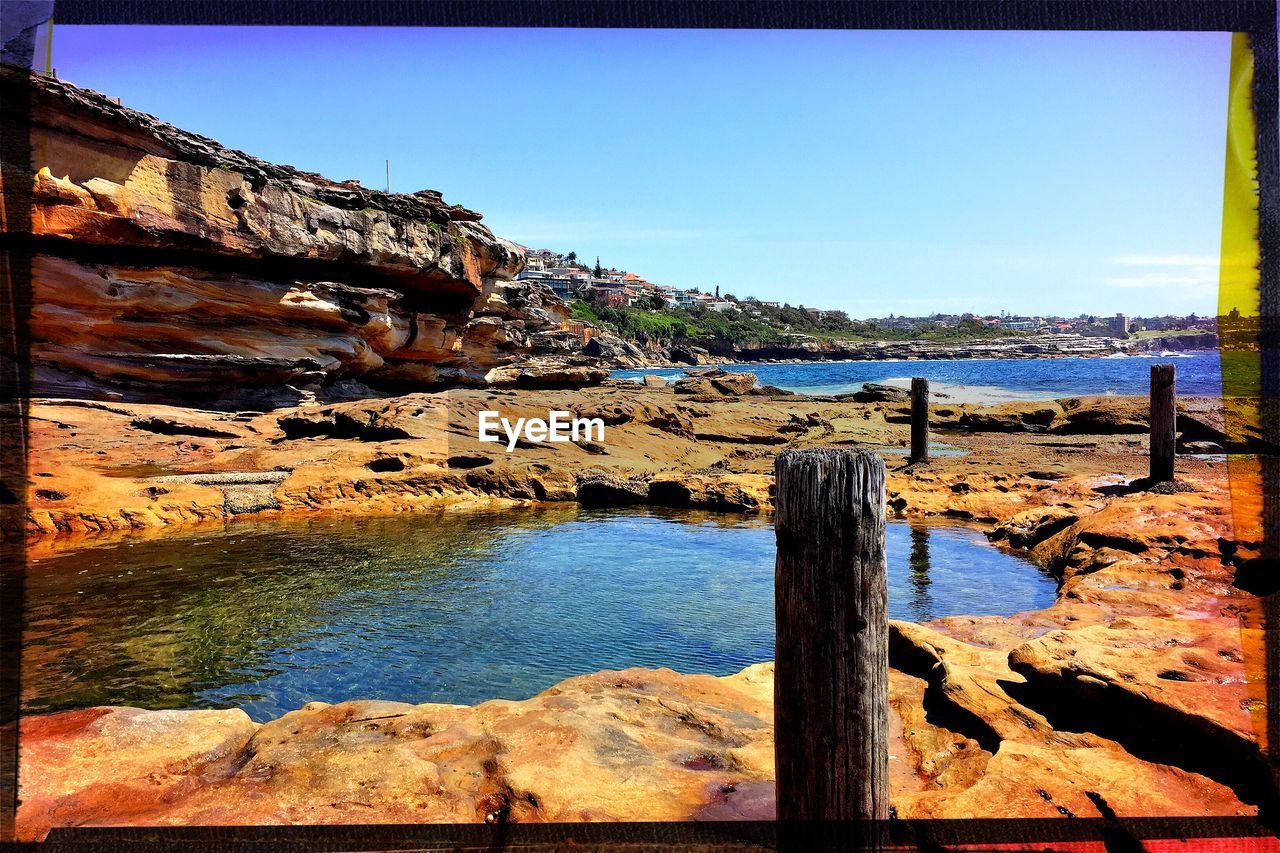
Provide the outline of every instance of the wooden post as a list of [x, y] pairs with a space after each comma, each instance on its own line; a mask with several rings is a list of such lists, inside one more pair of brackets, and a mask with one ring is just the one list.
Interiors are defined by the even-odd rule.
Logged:
[[1149, 446], [1150, 482], [1157, 483], [1174, 480], [1176, 448], [1176, 411], [1175, 364], [1157, 364], [1150, 367], [1150, 442]]
[[910, 393], [911, 403], [910, 423], [911, 441], [909, 463], [928, 461], [929, 424], [929, 384], [927, 379], [916, 377], [911, 380], [911, 389]]
[[[834, 820], [821, 831], [842, 835], [836, 839], [844, 849], [877, 849], [889, 814], [888, 753], [888, 644], [885, 542], [885, 472], [883, 459], [867, 451], [815, 449], [785, 451], [776, 458], [776, 605], [775, 742], [778, 817], [783, 835], [798, 831], [786, 823]], [[804, 842], [795, 836], [783, 846], [814, 849], [809, 828]]]

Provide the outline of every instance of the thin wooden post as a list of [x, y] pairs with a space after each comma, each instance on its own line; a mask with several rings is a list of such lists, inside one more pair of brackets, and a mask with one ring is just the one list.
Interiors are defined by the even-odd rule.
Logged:
[[1174, 480], [1176, 445], [1176, 409], [1175, 364], [1157, 364], [1150, 367], [1150, 440], [1149, 447], [1150, 481], [1154, 483]]
[[910, 423], [911, 439], [909, 462], [913, 463], [926, 461], [928, 457], [929, 427], [929, 384], [926, 378], [914, 377], [911, 381], [910, 397], [911, 401]]
[[776, 605], [775, 744], [778, 819], [784, 824], [813, 821], [840, 821], [822, 831], [840, 833], [844, 848], [878, 849], [884, 823], [866, 825], [866, 820], [886, 821], [889, 815], [888, 754], [888, 642], [885, 543], [885, 472], [883, 459], [867, 451], [815, 449], [785, 451], [776, 458]]

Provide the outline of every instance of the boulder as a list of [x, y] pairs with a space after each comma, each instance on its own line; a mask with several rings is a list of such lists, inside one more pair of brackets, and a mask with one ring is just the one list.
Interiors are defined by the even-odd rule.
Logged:
[[593, 469], [581, 472], [578, 478], [577, 499], [584, 506], [618, 506], [644, 503], [648, 499], [649, 487], [648, 481], [641, 479], [625, 479], [612, 472]]
[[576, 388], [597, 384], [608, 378], [609, 371], [605, 368], [589, 364], [577, 364], [567, 361], [548, 359], [536, 359], [491, 370], [485, 376], [486, 384], [497, 386], [513, 385], [524, 388]]
[[678, 345], [670, 348], [669, 357], [671, 361], [693, 365], [703, 365], [711, 363], [710, 353], [704, 348], [693, 346]]
[[756, 374], [745, 372], [730, 372], [717, 369], [703, 371], [681, 378], [674, 383], [674, 389], [677, 394], [738, 396], [750, 392], [756, 383]]
[[1060, 402], [1062, 414], [1053, 421], [1048, 431], [1055, 434], [1118, 434], [1147, 432], [1149, 428], [1149, 405], [1139, 398], [1104, 397], [1069, 398]]
[[1242, 657], [1240, 622], [1233, 616], [1226, 618], [1169, 619], [1156, 617], [1119, 618], [1107, 624], [1051, 632], [1015, 648], [1009, 654], [1009, 667], [1024, 678], [1046, 706], [1072, 712], [1072, 723], [1125, 738], [1151, 738], [1182, 745], [1192, 763], [1225, 761], [1235, 765], [1226, 772], [1238, 773], [1240, 778], [1265, 778], [1250, 708], [1250, 689], [1239, 674]]
[[646, 365], [648, 361], [643, 351], [633, 343], [598, 329], [582, 347], [582, 354], [601, 359], [615, 366], [634, 367]]
[[1064, 507], [1048, 506], [1030, 509], [1016, 514], [996, 527], [992, 534], [992, 538], [1006, 540], [1014, 548], [1031, 548], [1035, 546], [1075, 523], [1079, 517], [1077, 513]]
[[194, 779], [213, 778], [232, 772], [258, 726], [241, 710], [151, 711], [134, 708], [97, 707], [51, 715], [23, 716], [20, 725], [21, 752], [19, 838], [41, 838], [50, 826], [87, 822], [116, 823], [125, 815], [152, 807], [190, 791]]
[[842, 395], [842, 399], [849, 399], [856, 402], [892, 402], [896, 403], [909, 401], [910, 396], [909, 389], [878, 383], [868, 382], [863, 384], [860, 390], [849, 395]]
[[959, 428], [975, 432], [1044, 432], [1052, 422], [1063, 414], [1062, 408], [1056, 403], [1005, 403], [998, 405], [967, 409], [960, 412], [957, 421]]

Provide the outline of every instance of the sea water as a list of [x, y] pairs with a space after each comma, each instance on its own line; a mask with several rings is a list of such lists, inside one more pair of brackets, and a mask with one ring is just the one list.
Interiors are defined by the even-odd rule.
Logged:
[[[1178, 393], [1183, 396], [1218, 396], [1222, 392], [1218, 351], [1199, 351], [1184, 353], [1159, 353], [1113, 357], [1071, 357], [1057, 358], [853, 361], [786, 363], [760, 363], [724, 365], [726, 371], [756, 373], [759, 384], [810, 395], [834, 395], [857, 392], [867, 381], [908, 387], [911, 376], [929, 378], [933, 394], [944, 394], [956, 402], [994, 402], [1018, 400], [1041, 400], [1090, 395], [1148, 395], [1151, 364], [1165, 362], [1176, 364]], [[649, 373], [671, 378], [683, 375], [681, 368], [661, 368], [615, 371], [612, 376], [633, 380]]]

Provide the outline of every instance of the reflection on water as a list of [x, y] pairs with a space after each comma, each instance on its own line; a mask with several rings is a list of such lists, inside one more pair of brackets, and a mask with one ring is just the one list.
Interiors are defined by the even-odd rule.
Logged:
[[916, 613], [927, 614], [932, 613], [933, 605], [929, 590], [931, 583], [930, 576], [929, 529], [922, 525], [914, 524], [909, 526], [910, 538], [910, 552], [909, 559], [911, 595], [910, 602], [911, 609]]
[[[474, 703], [492, 698], [525, 698], [569, 676], [607, 668], [668, 666], [680, 671], [725, 674], [773, 656], [773, 531], [767, 519], [657, 510], [593, 511], [570, 507], [481, 513], [296, 521], [245, 521], [202, 532], [91, 548], [35, 561], [28, 573], [23, 699], [31, 711], [117, 703], [147, 707], [242, 707], [261, 721], [312, 701], [375, 698], [416, 702]], [[1011, 613], [1052, 603], [1055, 584], [1032, 564], [992, 548], [973, 530], [890, 523], [887, 535], [891, 616], [919, 621], [950, 614]]]

